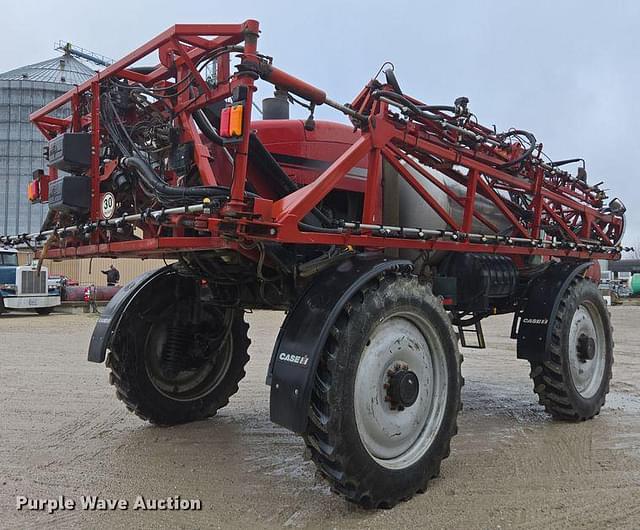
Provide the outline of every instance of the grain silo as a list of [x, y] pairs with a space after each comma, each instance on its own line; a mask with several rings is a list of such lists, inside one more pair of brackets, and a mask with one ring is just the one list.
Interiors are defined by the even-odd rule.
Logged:
[[46, 212], [47, 205], [31, 204], [26, 198], [26, 188], [34, 170], [47, 167], [43, 156], [44, 137], [29, 121], [29, 115], [60, 95], [66, 92], [74, 85], [80, 84], [95, 74], [93, 70], [67, 52], [62, 55], [49, 60], [22, 67], [0, 74], [0, 234], [15, 234], [38, 231]]

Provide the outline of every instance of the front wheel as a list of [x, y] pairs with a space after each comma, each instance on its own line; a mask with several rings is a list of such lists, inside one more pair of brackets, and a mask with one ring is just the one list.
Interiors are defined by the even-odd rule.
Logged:
[[551, 339], [546, 352], [548, 360], [544, 362], [531, 362], [531, 377], [534, 382], [534, 391], [538, 394], [540, 402], [554, 418], [570, 420], [587, 420], [598, 414], [605, 401], [612, 373], [613, 355], [613, 345], [612, 330], [607, 307], [595, 284], [587, 279], [576, 277], [561, 296], [555, 320], [548, 325], [552, 326]]
[[462, 381], [460, 370], [461, 357], [448, 319], [440, 301], [416, 278], [391, 274], [368, 285], [348, 302], [332, 331], [318, 368], [309, 414], [308, 430], [304, 437], [316, 465], [335, 490], [351, 501], [368, 508], [387, 508], [424, 490], [429, 480], [439, 474], [441, 461], [449, 455], [451, 438], [456, 433]]
[[131, 318], [118, 333], [118, 337], [107, 358], [107, 365], [111, 370], [110, 381], [116, 388], [117, 397], [124, 402], [128, 409], [143, 419], [162, 425], [171, 425], [204, 419], [215, 415], [218, 410], [228, 404], [230, 396], [238, 392], [238, 384], [245, 374], [244, 366], [249, 359], [248, 350], [250, 341], [247, 335], [248, 327], [242, 309], [204, 307], [201, 322], [180, 323], [176, 313], [180, 310], [170, 305], [157, 319]]

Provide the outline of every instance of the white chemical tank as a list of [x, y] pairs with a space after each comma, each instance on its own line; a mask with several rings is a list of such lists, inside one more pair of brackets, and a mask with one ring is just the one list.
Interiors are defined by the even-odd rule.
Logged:
[[[440, 230], [450, 228], [434, 209], [429, 206], [424, 200], [398, 173], [391, 165], [386, 161], [383, 165], [384, 197], [384, 224], [396, 226]], [[416, 179], [457, 223], [462, 224], [464, 211], [463, 207], [445, 192], [407, 164], [403, 164]], [[492, 202], [477, 193], [475, 201], [476, 211], [497, 228], [499, 233], [507, 231], [512, 226], [509, 220], [502, 214]], [[431, 175], [462, 199], [466, 198], [466, 187], [434, 169], [424, 167]], [[495, 233], [474, 216], [471, 232], [490, 235]], [[418, 251], [409, 251], [400, 253], [406, 257], [413, 258], [417, 256]], [[443, 257], [443, 253], [434, 253], [429, 261], [436, 262]], [[459, 168], [460, 173], [464, 175], [466, 168]]]

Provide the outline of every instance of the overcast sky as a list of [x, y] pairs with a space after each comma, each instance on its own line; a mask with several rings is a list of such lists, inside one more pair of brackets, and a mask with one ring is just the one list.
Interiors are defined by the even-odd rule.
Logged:
[[[117, 59], [175, 23], [222, 23], [254, 18], [261, 22], [260, 51], [275, 58], [276, 65], [325, 89], [334, 100], [350, 101], [384, 61], [392, 61], [404, 91], [434, 105], [452, 102], [456, 96], [469, 96], [472, 110], [484, 124], [496, 124], [499, 130], [515, 127], [532, 130], [551, 158], [585, 157], [590, 182], [605, 181], [611, 196], [620, 196], [628, 208], [626, 244], [640, 243], [640, 169], [637, 161], [640, 142], [640, 2], [634, 1], [444, 1], [324, 2], [286, 1], [124, 1], [92, 2], [69, 0], [54, 2], [24, 0], [2, 4], [0, 72], [54, 56], [53, 42], [62, 39]], [[318, 113], [319, 117], [342, 119], [328, 108]]]

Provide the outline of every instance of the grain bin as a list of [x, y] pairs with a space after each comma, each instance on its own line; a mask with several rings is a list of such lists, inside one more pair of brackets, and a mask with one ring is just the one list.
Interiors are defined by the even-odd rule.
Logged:
[[72, 85], [80, 84], [91, 77], [95, 72], [70, 54], [66, 53], [60, 56], [45, 61], [22, 67], [0, 74], [0, 234], [32, 232], [39, 230], [46, 211], [46, 205], [32, 204], [27, 200], [26, 187], [34, 170], [46, 167], [42, 152], [44, 144], [44, 140], [40, 132], [29, 122], [29, 115], [60, 95], [68, 91]]

